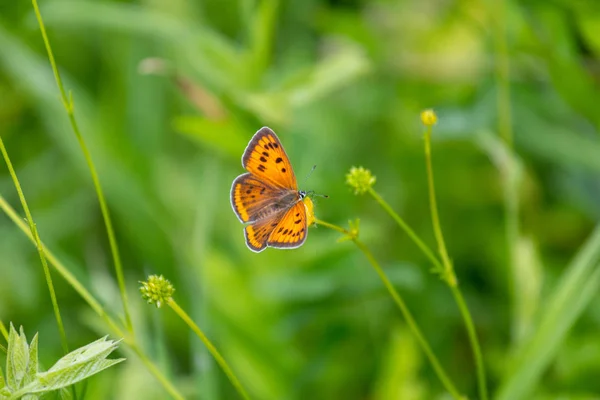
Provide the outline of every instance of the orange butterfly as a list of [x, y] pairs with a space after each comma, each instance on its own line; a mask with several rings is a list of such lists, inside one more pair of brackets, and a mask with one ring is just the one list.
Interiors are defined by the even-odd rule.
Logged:
[[247, 246], [254, 252], [260, 252], [267, 247], [292, 249], [301, 246], [306, 240], [308, 227], [314, 222], [313, 204], [307, 192], [298, 190], [297, 183], [291, 164], [276, 134], [269, 127], [262, 127], [251, 139], [242, 156], [242, 165], [248, 172], [237, 177], [233, 182], [231, 192], [231, 202], [233, 210], [241, 222], [249, 224], [244, 229]]

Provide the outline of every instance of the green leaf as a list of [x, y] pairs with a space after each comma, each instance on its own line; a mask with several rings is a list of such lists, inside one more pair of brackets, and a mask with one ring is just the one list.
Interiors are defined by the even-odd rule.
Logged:
[[69, 386], [89, 377], [111, 366], [124, 361], [124, 359], [107, 360], [106, 357], [117, 348], [119, 342], [108, 340], [105, 337], [98, 340], [72, 352], [63, 357], [46, 372], [38, 373], [37, 380], [27, 391], [29, 393], [38, 393], [55, 390]]
[[18, 335], [11, 322], [10, 328], [7, 357], [7, 383], [10, 389], [15, 390], [21, 387], [22, 381], [26, 374], [29, 355], [29, 351], [26, 339], [22, 327], [21, 328], [21, 334]]
[[29, 346], [29, 352], [28, 363], [25, 376], [23, 382], [23, 386], [30, 383], [34, 381], [38, 372], [38, 334], [36, 333]]
[[514, 362], [507, 370], [508, 374], [500, 388], [497, 399], [502, 400], [514, 400], [526, 398], [531, 392], [550, 363], [573, 325], [596, 294], [600, 288], [600, 266], [598, 262], [600, 258], [600, 225], [598, 225], [577, 255], [562, 275], [555, 290], [545, 304], [537, 329], [533, 333], [517, 355]]

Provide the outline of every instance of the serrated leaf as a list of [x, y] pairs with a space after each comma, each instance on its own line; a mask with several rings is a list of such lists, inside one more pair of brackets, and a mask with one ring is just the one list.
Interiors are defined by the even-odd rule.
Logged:
[[107, 336], [106, 336], [67, 354], [54, 364], [46, 373], [54, 372], [77, 364], [82, 364], [94, 359], [104, 358], [118, 347], [118, 342], [107, 340]]
[[72, 385], [85, 379], [109, 367], [125, 360], [126, 359], [103, 360], [105, 359], [95, 359], [85, 363], [78, 363], [69, 367], [62, 368], [55, 371], [38, 374], [38, 385], [27, 391], [30, 393], [38, 393], [55, 390]]
[[28, 384], [34, 381], [38, 372], [38, 334], [36, 333], [29, 346], [29, 352], [28, 363], [25, 376], [23, 382], [23, 386]]
[[11, 322], [9, 337], [7, 359], [7, 383], [10, 389], [15, 390], [21, 387], [22, 381], [26, 373], [29, 355], [29, 351], [25, 335], [21, 327], [21, 335], [18, 335]]
[[118, 347], [118, 342], [108, 340], [104, 337], [88, 345], [74, 351], [68, 354], [62, 358], [46, 372], [37, 374], [37, 381], [28, 388], [28, 393], [38, 393], [55, 390], [72, 385], [124, 360], [124, 359], [107, 360], [106, 357]]
[[[13, 392], [12, 396], [17, 398], [24, 395], [39, 394], [62, 389], [72, 385], [126, 359], [106, 359], [107, 356], [118, 347], [118, 341], [107, 340], [107, 336], [70, 353], [62, 358], [50, 368], [47, 372], [37, 373], [34, 380], [25, 387], [20, 388], [17, 392]], [[37, 347], [37, 341], [35, 341]]]

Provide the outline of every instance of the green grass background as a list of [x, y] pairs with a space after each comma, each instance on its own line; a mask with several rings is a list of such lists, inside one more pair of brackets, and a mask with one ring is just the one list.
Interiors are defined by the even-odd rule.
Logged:
[[[318, 218], [345, 226], [349, 219], [361, 218], [361, 236], [405, 299], [438, 357], [462, 393], [477, 399], [475, 368], [466, 332], [447, 286], [430, 272], [431, 264], [370, 196], [354, 196], [343, 177], [352, 165], [363, 165], [377, 175], [376, 189], [434, 249], [419, 111], [432, 106], [440, 118], [433, 132], [433, 161], [441, 223], [461, 287], [476, 324], [493, 399], [600, 399], [600, 235], [592, 233], [600, 218], [600, 4], [596, 0], [508, 1], [262, 0], [39, 1], [65, 87], [72, 92], [77, 120], [96, 164], [112, 216], [120, 248], [137, 337], [159, 367], [187, 398], [232, 399], [238, 395], [200, 342], [171, 311], [147, 307], [137, 294], [138, 282], [151, 273], [163, 274], [177, 286], [175, 297], [214, 342], [255, 399], [429, 399], [448, 398], [397, 309], [363, 255], [350, 242], [338, 243], [339, 234], [323, 227], [311, 228], [306, 244], [295, 251], [249, 252], [229, 203], [230, 182], [241, 172], [240, 157], [251, 135], [264, 124], [274, 129], [284, 143], [302, 187], [330, 195], [315, 202]], [[0, 132], [16, 169], [42, 239], [113, 315], [122, 310], [106, 233], [88, 170], [64, 112], [32, 8], [28, 1], [1, 1], [0, 6]], [[40, 331], [40, 358], [48, 366], [61, 356], [60, 340], [36, 250], [4, 213], [0, 217], [0, 321], [24, 326], [29, 337]], [[121, 347], [127, 361], [89, 380], [86, 399], [160, 399], [169, 397], [133, 353]], [[65, 281], [53, 275], [70, 347], [77, 348], [110, 331]], [[0, 165], [0, 194], [20, 212], [18, 198], [4, 163]], [[165, 59], [170, 75], [140, 74], [140, 62], [151, 57]], [[503, 145], [502, 133], [513, 132], [514, 147]], [[508, 81], [502, 77], [503, 61], [511, 67]], [[510, 115], [500, 105], [509, 94]], [[318, 167], [308, 180], [303, 179], [315, 163]]]

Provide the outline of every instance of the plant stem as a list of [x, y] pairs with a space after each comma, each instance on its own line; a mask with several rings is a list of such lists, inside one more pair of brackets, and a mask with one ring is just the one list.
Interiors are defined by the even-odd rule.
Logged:
[[431, 249], [426, 245], [410, 227], [392, 208], [373, 188], [369, 188], [368, 192], [381, 206], [398, 224], [405, 232], [409, 237], [421, 250], [425, 255], [434, 265], [438, 269], [440, 273], [443, 271], [442, 265]]
[[171, 297], [167, 302], [167, 303], [173, 310], [194, 332], [198, 336], [221, 367], [227, 376], [242, 398], [249, 400], [250, 398], [246, 391], [223, 357], [209, 339], [187, 314]]
[[36, 0], [32, 0], [33, 7], [38, 21], [43, 39], [48, 55], [49, 59], [61, 97], [62, 102], [68, 116], [73, 131], [76, 137], [88, 166], [96, 192], [106, 228], [122, 300], [126, 323], [128, 330], [133, 334], [133, 326], [130, 315], [122, 265], [120, 260], [119, 251], [106, 201], [103, 192], [93, 160], [77, 124], [74, 113], [74, 105], [71, 92], [69, 97], [67, 97], [55, 60], [38, 5]]
[[439, 251], [444, 267], [444, 278], [451, 290], [463, 318], [467, 331], [474, 356], [477, 372], [477, 376], [480, 400], [487, 400], [488, 396], [484, 363], [479, 343], [471, 315], [458, 285], [454, 269], [447, 252], [438, 213], [432, 164], [431, 159], [431, 126], [428, 126], [424, 136], [427, 171], [431, 214], [433, 227]]
[[343, 234], [350, 235], [352, 234], [347, 230], [337, 225], [332, 224], [325, 221], [320, 220], [315, 217], [315, 222], [317, 225], [321, 225], [328, 228], [336, 231]]
[[147, 356], [135, 341], [125, 341], [129, 346], [136, 354], [146, 367], [154, 376], [161, 384], [166, 391], [175, 399], [180, 400], [184, 400], [185, 398], [177, 389], [157, 367]]
[[494, 9], [490, 10], [492, 14], [492, 27], [494, 38], [494, 43], [496, 63], [497, 102], [498, 112], [498, 125], [500, 135], [510, 149], [513, 147], [513, 136], [511, 119], [510, 92], [509, 76], [510, 70], [507, 41], [506, 36], [506, 0], [500, 0], [488, 3], [495, 5]]
[[[133, 335], [129, 336], [119, 326], [106, 312], [98, 301], [93, 296], [61, 262], [54, 255], [51, 251], [47, 249], [43, 243], [41, 243], [45, 256], [50, 264], [73, 288], [104, 321], [115, 336], [124, 338], [124, 342], [137, 354], [148, 369], [170, 394], [177, 399], [185, 399], [147, 356], [143, 352], [139, 347]], [[0, 194], [0, 207], [5, 213], [26, 235], [35, 245], [36, 243], [32, 234], [27, 225], [23, 220], [5, 200]], [[0, 324], [0, 330], [8, 339], [8, 334], [4, 326]]]
[[9, 338], [8, 332], [3, 322], [0, 319], [0, 332], [5, 339], [6, 342], [8, 342], [8, 338]]
[[383, 270], [367, 246], [355, 235], [351, 232], [339, 226], [323, 221], [316, 219], [316, 223], [347, 235], [364, 254], [382, 281], [389, 293], [400, 310], [410, 329], [415, 336], [429, 360], [435, 372], [445, 388], [454, 398], [458, 400], [463, 398], [458, 391], [442, 367], [432, 350], [428, 342], [421, 332], [421, 331], [405, 303], [400, 295], [396, 290]]
[[24, 195], [21, 186], [7, 152], [2, 138], [0, 136], [0, 151], [5, 161], [17, 192], [22, 206], [25, 213], [29, 228], [37, 248], [43, 269], [51, 300], [61, 339], [62, 346], [65, 354], [69, 353], [68, 343], [61, 316], [51, 275], [41, 242], [39, 236], [36, 225], [33, 220], [32, 216]]
[[429, 126], [425, 133], [425, 151], [428, 183], [429, 195], [430, 209], [434, 233], [438, 247], [438, 251], [441, 257], [444, 268], [444, 278], [451, 287], [457, 286], [456, 276], [451, 262], [448, 255], [439, 218], [436, 199], [432, 165], [431, 160], [431, 147], [430, 143], [431, 131], [431, 126]]
[[[117, 324], [104, 310], [102, 306], [65, 266], [58, 260], [50, 250], [48, 250], [42, 242], [41, 245], [44, 250], [44, 253], [47, 259], [54, 268], [88, 304], [107, 324], [118, 336], [123, 337], [124, 335], [122, 331]], [[31, 232], [18, 214], [12, 208], [0, 194], [0, 207], [5, 213], [27, 236], [34, 245], [37, 245], [35, 240]]]

